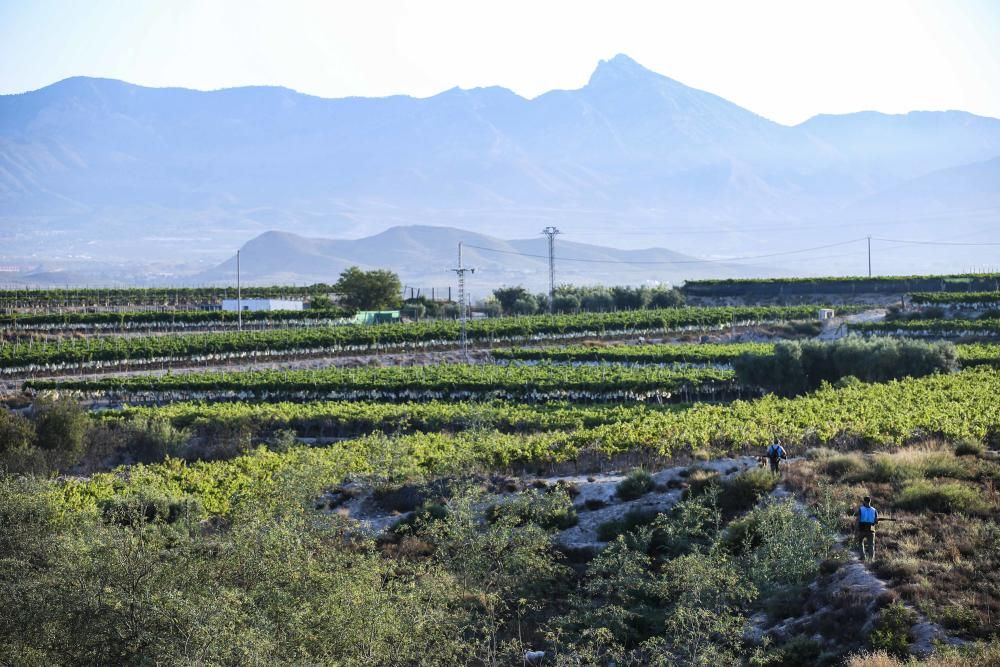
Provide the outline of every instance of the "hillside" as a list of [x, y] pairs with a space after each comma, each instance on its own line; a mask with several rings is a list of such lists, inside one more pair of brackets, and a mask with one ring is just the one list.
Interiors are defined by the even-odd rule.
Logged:
[[[334, 282], [342, 270], [354, 264], [366, 269], [388, 267], [400, 274], [405, 284], [423, 288], [446, 288], [456, 282], [449, 269], [456, 267], [458, 242], [464, 243], [464, 265], [477, 268], [470, 281], [475, 293], [503, 285], [524, 285], [534, 290], [546, 290], [548, 285], [547, 240], [543, 237], [509, 240], [449, 227], [417, 226], [396, 226], [371, 237], [343, 240], [303, 237], [292, 233], [271, 231], [254, 238], [241, 248], [241, 277], [248, 284]], [[639, 284], [678, 283], [686, 276], [746, 276], [749, 271], [737, 265], [696, 262], [692, 257], [661, 248], [626, 250], [567, 241], [559, 238], [557, 242], [557, 279], [559, 283], [590, 284]], [[198, 284], [230, 284], [235, 280], [236, 264], [235, 255], [213, 269], [191, 278]]]

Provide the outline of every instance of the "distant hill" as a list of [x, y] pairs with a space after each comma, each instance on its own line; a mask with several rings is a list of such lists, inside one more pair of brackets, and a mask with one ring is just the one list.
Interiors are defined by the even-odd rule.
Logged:
[[[906, 234], [910, 220], [925, 215], [928, 198], [947, 219], [948, 235], [966, 235], [982, 227], [982, 209], [995, 208], [997, 188], [991, 174], [968, 181], [958, 197], [954, 183], [934, 175], [1000, 158], [1000, 120], [954, 111], [889, 115], [872, 112], [817, 117], [793, 127], [776, 124], [721, 98], [650, 71], [622, 54], [599, 64], [586, 86], [525, 99], [504, 88], [453, 89], [423, 100], [409, 97], [322, 99], [275, 87], [250, 87], [207, 92], [146, 88], [114, 80], [77, 77], [25, 94], [0, 96], [0, 261], [90, 262], [96, 270], [109, 263], [150, 263], [188, 273], [211, 268], [247, 240], [272, 229], [312, 237], [360, 238], [400, 225], [446, 225], [489, 234], [528, 237], [552, 223], [577, 240], [626, 247], [666, 246], [697, 256], [759, 254], [819, 245], [863, 234]], [[881, 271], [923, 272], [920, 254], [886, 254]], [[794, 270], [836, 272], [843, 261], [856, 271], [857, 259], [817, 258], [820, 262], [787, 263]]]
[[[394, 227], [374, 236], [353, 240], [308, 238], [285, 232], [267, 232], [246, 243], [240, 251], [241, 279], [248, 284], [335, 282], [341, 270], [355, 264], [365, 269], [389, 268], [397, 272], [407, 285], [422, 288], [444, 288], [455, 283], [455, 275], [448, 270], [457, 266], [458, 243], [463, 242], [463, 264], [477, 269], [468, 282], [478, 294], [502, 285], [523, 285], [534, 290], [546, 290], [548, 283], [547, 242], [545, 238], [509, 240], [448, 227], [407, 226]], [[665, 249], [623, 250], [560, 240], [556, 247], [557, 282], [562, 283], [589, 284], [639, 284], [678, 283], [685, 277], [716, 275], [739, 277], [753, 274], [745, 268], [726, 264], [703, 264], [688, 256]], [[193, 277], [192, 281], [201, 284], [235, 282], [236, 260], [234, 256], [217, 267]]]

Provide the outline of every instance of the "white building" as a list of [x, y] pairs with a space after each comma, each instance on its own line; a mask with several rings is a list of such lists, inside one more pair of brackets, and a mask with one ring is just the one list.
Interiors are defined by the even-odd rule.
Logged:
[[222, 311], [236, 311], [241, 308], [244, 311], [275, 311], [282, 310], [299, 311], [303, 310], [303, 301], [299, 300], [252, 298], [254, 299], [241, 299], [239, 302], [239, 308], [237, 299], [224, 299], [222, 303]]

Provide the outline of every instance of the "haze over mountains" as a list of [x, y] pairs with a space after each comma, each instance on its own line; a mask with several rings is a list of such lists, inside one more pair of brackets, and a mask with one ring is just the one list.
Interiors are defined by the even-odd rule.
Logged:
[[[817, 117], [794, 127], [779, 125], [714, 95], [687, 87], [620, 55], [600, 63], [586, 87], [524, 99], [503, 88], [453, 89], [424, 100], [409, 97], [321, 99], [281, 88], [255, 87], [208, 92], [147, 88], [107, 79], [72, 78], [29, 93], [0, 97], [0, 265], [76, 270], [93, 281], [98, 274], [138, 281], [144, 275], [200, 277], [252, 238], [272, 230], [308, 237], [355, 239], [402, 225], [422, 225], [406, 233], [426, 247], [435, 240], [432, 224], [505, 238], [536, 238], [544, 225], [559, 225], [567, 241], [627, 248], [657, 247], [699, 257], [770, 255], [867, 236], [914, 240], [997, 241], [1000, 221], [1000, 120], [954, 111], [886, 115], [873, 112]], [[884, 273], [966, 269], [977, 263], [998, 262], [988, 249], [878, 244], [874, 269]], [[854, 244], [833, 249], [715, 266], [713, 275], [791, 271], [806, 273], [862, 272], [864, 245]], [[421, 271], [441, 270], [437, 255]], [[283, 268], [291, 280], [297, 275], [295, 263]], [[453, 258], [454, 244], [440, 253]], [[629, 274], [644, 275], [639, 264]]]
[[[450, 269], [457, 267], [457, 246], [462, 241], [464, 266], [476, 268], [476, 273], [467, 279], [472, 294], [483, 296], [485, 292], [501, 285], [521, 285], [543, 292], [548, 286], [547, 239], [538, 237], [516, 240], [507, 240], [454, 228], [418, 226], [394, 227], [373, 236], [354, 240], [339, 240], [308, 238], [286, 232], [267, 232], [245, 244], [241, 250], [241, 276], [249, 282], [264, 284], [331, 281], [351, 264], [370, 269], [389, 266], [400, 275], [405, 285], [425, 291], [435, 288], [441, 293], [456, 281]], [[684, 279], [720, 275], [749, 275], [747, 270], [735, 264], [719, 263], [704, 264], [694, 258], [665, 249], [621, 250], [559, 239], [557, 264], [559, 281], [580, 284], [648, 284], [678, 283]], [[196, 282], [209, 284], [230, 282], [237, 271], [234, 256], [217, 267], [193, 277]]]

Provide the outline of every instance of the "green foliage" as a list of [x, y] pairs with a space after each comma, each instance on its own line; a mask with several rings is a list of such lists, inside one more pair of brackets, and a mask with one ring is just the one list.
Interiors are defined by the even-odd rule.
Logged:
[[34, 404], [38, 448], [48, 451], [52, 460], [59, 468], [75, 464], [83, 454], [86, 444], [85, 439], [90, 422], [85, 412], [76, 401], [68, 398], [43, 397]]
[[733, 364], [739, 379], [743, 384], [762, 387], [786, 395], [794, 395], [817, 388], [824, 382], [835, 382], [849, 375], [867, 382], [882, 382], [903, 377], [919, 377], [940, 372], [949, 372], [958, 367], [958, 353], [951, 343], [939, 342], [933, 343], [888, 338], [869, 340], [851, 336], [831, 342], [811, 341], [782, 342], [776, 345], [772, 355], [744, 354], [736, 358]]
[[956, 456], [981, 456], [985, 450], [985, 445], [981, 442], [969, 439], [961, 439], [955, 446], [954, 452]]
[[623, 514], [621, 519], [613, 519], [602, 523], [598, 526], [597, 533], [598, 540], [605, 542], [611, 542], [619, 536], [624, 535], [640, 527], [647, 526], [653, 523], [658, 515], [656, 512], [638, 509], [631, 509]]
[[917, 480], [907, 484], [896, 497], [894, 503], [898, 508], [916, 511], [928, 511], [950, 513], [979, 513], [989, 509], [989, 504], [978, 490], [970, 486], [957, 482], [934, 482], [927, 480]]
[[496, 366], [465, 364], [442, 364], [416, 367], [381, 366], [354, 368], [333, 367], [316, 370], [262, 370], [258, 371], [189, 373], [161, 376], [129, 376], [60, 383], [31, 382], [33, 388], [57, 387], [87, 391], [107, 391], [122, 396], [129, 392], [156, 393], [185, 391], [205, 399], [228, 398], [227, 392], [250, 392], [260, 398], [270, 399], [315, 397], [380, 400], [426, 398], [550, 400], [554, 398], [568, 398], [580, 401], [613, 399], [645, 393], [658, 397], [682, 390], [690, 394], [703, 390], [709, 394], [724, 388], [734, 376], [731, 371], [709, 368], [665, 367], [585, 366], [569, 368], [551, 364]]
[[910, 631], [916, 620], [916, 614], [900, 602], [895, 602], [882, 610], [869, 638], [870, 643], [875, 650], [881, 650], [901, 658], [907, 657], [910, 641]]
[[398, 308], [401, 301], [402, 284], [395, 273], [385, 270], [376, 270], [364, 271], [355, 266], [346, 269], [341, 273], [337, 283], [333, 285], [332, 291], [339, 295], [341, 303], [348, 308], [363, 310], [377, 310]]
[[36, 437], [35, 427], [32, 421], [22, 415], [10, 411], [4, 408], [0, 408], [0, 455], [26, 450], [34, 445]]
[[720, 508], [723, 512], [731, 514], [745, 511], [756, 505], [759, 499], [771, 492], [781, 479], [765, 468], [755, 468], [741, 473], [725, 481], [721, 485], [718, 501]]
[[743, 560], [753, 582], [764, 591], [772, 592], [786, 585], [803, 585], [813, 579], [818, 571], [820, 561], [830, 553], [834, 543], [833, 534], [795, 507], [792, 501], [777, 501], [764, 504], [729, 525], [725, 541], [729, 550]]
[[513, 498], [503, 500], [493, 506], [488, 514], [491, 522], [512, 520], [518, 525], [534, 524], [546, 530], [565, 530], [577, 524], [578, 516], [568, 492], [559, 486], [543, 492], [531, 490], [519, 494]]
[[598, 361], [610, 363], [647, 363], [651, 364], [692, 363], [724, 364], [730, 363], [742, 353], [754, 353], [764, 355], [773, 353], [774, 345], [766, 343], [738, 343], [734, 344], [673, 344], [574, 346], [514, 348], [492, 350], [493, 356], [498, 359], [539, 360], [554, 362], [569, 362]]
[[616, 487], [616, 493], [622, 500], [634, 500], [653, 490], [655, 486], [654, 482], [649, 472], [643, 469], [635, 469], [628, 474]]

